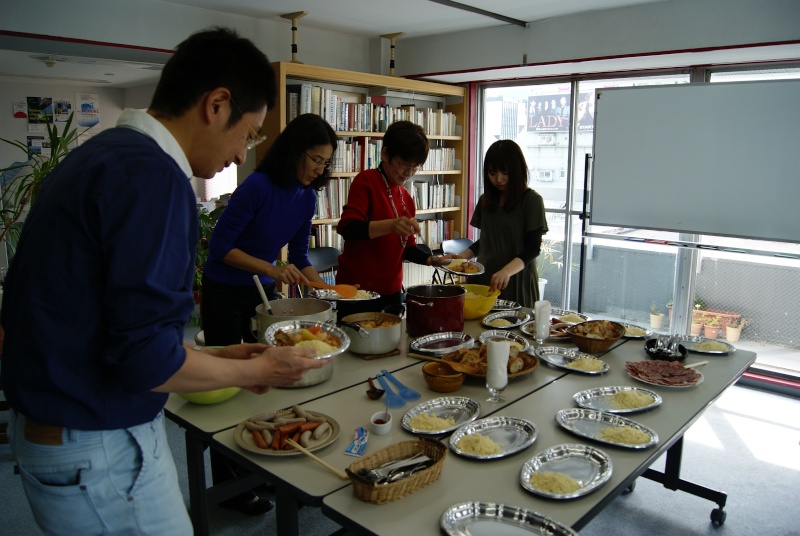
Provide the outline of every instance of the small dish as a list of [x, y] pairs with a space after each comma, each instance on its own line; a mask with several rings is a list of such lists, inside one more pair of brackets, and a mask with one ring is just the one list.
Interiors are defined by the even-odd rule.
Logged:
[[391, 431], [393, 424], [392, 414], [385, 410], [384, 411], [380, 411], [373, 414], [370, 420], [370, 431], [376, 435], [386, 435]]
[[[481, 408], [479, 403], [467, 397], [441, 397], [420, 403], [407, 411], [402, 420], [402, 425], [404, 429], [412, 433], [422, 435], [439, 435], [446, 434], [475, 419], [479, 416]], [[426, 414], [444, 419], [452, 418], [455, 423], [442, 429], [434, 430], [426, 430], [413, 427], [409, 421], [420, 414]]]
[[326, 289], [318, 289], [314, 288], [309, 290], [309, 297], [321, 300], [330, 301], [367, 301], [376, 299], [380, 297], [380, 294], [372, 291], [366, 291], [369, 295], [369, 297], [361, 298], [344, 298], [337, 291]]
[[513, 301], [508, 300], [504, 300], [498, 299], [492, 309], [492, 311], [510, 311], [517, 310], [521, 308], [521, 304]]
[[[571, 349], [552, 346], [543, 346], [535, 349], [534, 354], [541, 359], [556, 367], [573, 372], [594, 375], [606, 373], [610, 370], [610, 366], [605, 361], [598, 359], [594, 356]], [[568, 365], [573, 361], [582, 357], [585, 358], [599, 361], [603, 364], [603, 368], [599, 370], [593, 370], [591, 371], [574, 368]]]
[[[487, 315], [483, 318], [482, 323], [485, 327], [492, 329], [512, 329], [520, 326], [530, 320], [530, 315], [523, 311], [498, 311]], [[498, 321], [504, 321], [508, 322], [508, 325], [499, 325], [500, 323], [505, 324], [505, 322], [499, 322]], [[497, 326], [493, 323], [498, 322]]]
[[[465, 276], [474, 276], [483, 274], [486, 268], [481, 264], [475, 261], [471, 261], [462, 259], [453, 259], [447, 264], [436, 267], [446, 272], [456, 275]], [[463, 271], [465, 266], [465, 265], [471, 268], [466, 268], [473, 271]]]
[[[645, 411], [659, 406], [662, 402], [662, 397], [653, 391], [639, 387], [621, 386], [612, 386], [588, 389], [579, 392], [573, 395], [573, 399], [581, 408], [591, 409], [619, 414], [638, 412]], [[646, 405], [632, 408], [621, 408], [614, 405], [614, 395], [622, 392], [631, 392], [640, 393], [652, 397], [652, 402]]]
[[[501, 416], [493, 416], [471, 422], [460, 427], [452, 434], [449, 440], [450, 449], [457, 454], [465, 457], [482, 460], [487, 460], [507, 457], [527, 448], [534, 443], [538, 435], [538, 430], [533, 422], [520, 418]], [[491, 454], [478, 454], [465, 450], [458, 445], [463, 438], [476, 434], [487, 437], [499, 445], [501, 451]]]
[[[537, 454], [525, 462], [520, 473], [520, 483], [523, 488], [535, 494], [554, 499], [572, 499], [586, 495], [599, 488], [609, 480], [612, 473], [613, 465], [610, 457], [603, 451], [587, 445], [573, 444], [560, 444], [547, 449]], [[538, 472], [555, 472], [564, 474], [576, 480], [580, 486], [578, 490], [566, 493], [549, 492], [535, 487], [530, 481], [532, 476]]]
[[[634, 449], [645, 449], [658, 444], [658, 436], [656, 432], [633, 420], [617, 415], [600, 411], [582, 408], [578, 409], [560, 409], [556, 414], [555, 419], [558, 424], [565, 429], [579, 436], [613, 446]], [[622, 426], [630, 427], [644, 433], [648, 436], [648, 441], [644, 443], [624, 443], [606, 440], [599, 435], [607, 428], [616, 428]]]
[[501, 340], [510, 342], [518, 348], [520, 352], [524, 352], [528, 350], [530, 346], [529, 342], [525, 338], [510, 331], [496, 330], [489, 330], [481, 333], [479, 337], [479, 343], [484, 344], [489, 340]]
[[455, 504], [444, 511], [440, 519], [440, 527], [447, 536], [466, 536], [482, 534], [500, 534], [507, 535], [526, 534], [556, 536], [578, 536], [577, 532], [553, 519], [533, 510], [498, 503], [472, 501]]
[[465, 348], [472, 348], [475, 342], [474, 338], [467, 333], [461, 332], [440, 332], [422, 336], [411, 342], [410, 347], [412, 352], [420, 353], [433, 356], [440, 356]]
[[437, 362], [424, 363], [422, 367], [423, 376], [426, 383], [431, 390], [446, 393], [453, 392], [459, 389], [463, 383], [465, 377], [464, 373], [453, 370], [450, 366], [445, 363]]

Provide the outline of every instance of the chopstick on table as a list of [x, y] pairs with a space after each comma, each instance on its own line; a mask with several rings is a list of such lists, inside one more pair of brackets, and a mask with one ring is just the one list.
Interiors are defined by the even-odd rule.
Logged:
[[348, 475], [343, 471], [335, 467], [321, 459], [291, 439], [287, 439], [286, 443], [297, 449], [317, 462], [323, 466], [336, 475], [345, 480], [349, 480]]
[[684, 365], [684, 368], [693, 368], [701, 366], [709, 363], [709, 361], [702, 361], [700, 362], [699, 362], [687, 365]]

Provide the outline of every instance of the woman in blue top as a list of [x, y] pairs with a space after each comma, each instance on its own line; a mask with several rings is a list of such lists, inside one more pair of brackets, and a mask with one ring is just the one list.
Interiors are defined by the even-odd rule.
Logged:
[[[277, 299], [276, 281], [292, 285], [309, 281], [324, 282], [308, 260], [310, 231], [317, 197], [316, 192], [329, 181], [329, 167], [337, 145], [336, 134], [328, 123], [316, 114], [302, 114], [291, 122], [276, 139], [257, 168], [234, 192], [214, 229], [209, 246], [209, 255], [203, 272], [201, 312], [205, 343], [212, 347], [242, 341], [257, 342], [250, 329], [250, 319], [262, 301], [252, 275], [257, 273], [270, 299]], [[288, 244], [288, 265], [280, 266], [273, 265], [283, 247]]]

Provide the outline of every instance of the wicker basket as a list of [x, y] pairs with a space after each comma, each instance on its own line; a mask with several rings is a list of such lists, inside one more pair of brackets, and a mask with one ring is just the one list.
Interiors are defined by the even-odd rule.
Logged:
[[[569, 327], [565, 331], [576, 345], [580, 351], [591, 354], [600, 353], [605, 352], [615, 344], [625, 333], [625, 327], [621, 324], [617, 322], [612, 322], [601, 320], [594, 320], [585, 322]], [[600, 322], [604, 322], [613, 326], [613, 337], [601, 339], [596, 339], [583, 336], [574, 332], [575, 327], [579, 325], [593, 324]]]
[[[382, 449], [350, 465], [346, 471], [352, 483], [354, 495], [363, 501], [375, 504], [384, 504], [400, 499], [429, 484], [439, 479], [447, 452], [447, 447], [442, 443], [425, 438], [401, 442]], [[424, 453], [435, 461], [431, 466], [408, 477], [386, 484], [378, 484], [366, 480], [357, 474], [360, 469], [373, 469], [391, 461], [409, 457], [420, 452]]]

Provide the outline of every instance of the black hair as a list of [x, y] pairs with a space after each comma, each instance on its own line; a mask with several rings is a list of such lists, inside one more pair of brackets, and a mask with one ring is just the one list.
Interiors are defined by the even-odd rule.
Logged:
[[383, 138], [383, 146], [387, 151], [388, 160], [398, 157], [405, 162], [410, 164], [419, 165], [424, 164], [427, 158], [429, 150], [429, 142], [422, 127], [409, 121], [396, 121], [389, 126], [386, 131]]
[[236, 124], [244, 113], [259, 111], [265, 106], [270, 109], [274, 106], [277, 94], [276, 75], [266, 56], [249, 40], [241, 37], [233, 30], [217, 27], [193, 34], [178, 45], [174, 54], [165, 65], [149, 108], [166, 119], [179, 117], [186, 112], [206, 94], [216, 88], [223, 87], [229, 90], [235, 103], [231, 110], [228, 126]]
[[483, 174], [484, 196], [483, 206], [490, 210], [495, 210], [500, 204], [500, 191], [491, 182], [489, 176], [490, 172], [503, 172], [508, 174], [508, 183], [506, 193], [505, 209], [510, 210], [514, 208], [528, 188], [528, 170], [524, 155], [518, 144], [511, 140], [498, 140], [489, 147], [484, 158]]
[[[306, 113], [299, 116], [289, 123], [273, 142], [256, 170], [269, 175], [274, 182], [283, 187], [288, 187], [296, 182], [300, 162], [308, 158], [307, 152], [310, 148], [320, 145], [331, 145], [333, 149], [330, 161], [334, 161], [338, 139], [335, 132], [329, 123], [316, 114]], [[312, 182], [310, 187], [318, 190], [325, 186], [330, 179], [330, 170], [326, 168], [323, 173]]]

